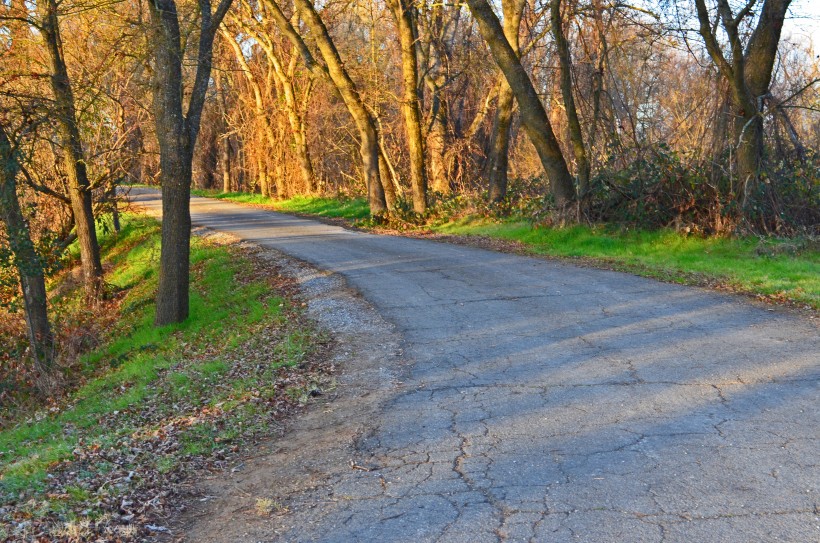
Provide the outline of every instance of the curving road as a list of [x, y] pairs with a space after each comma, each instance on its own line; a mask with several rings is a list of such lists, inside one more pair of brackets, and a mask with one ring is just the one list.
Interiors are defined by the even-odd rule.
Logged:
[[[366, 418], [364, 430], [353, 445], [357, 464], [325, 469], [316, 488], [288, 498], [290, 513], [248, 536], [248, 541], [403, 542], [587, 541], [592, 542], [819, 542], [820, 538], [820, 338], [816, 321], [778, 309], [773, 311], [736, 297], [610, 272], [422, 240], [365, 234], [286, 215], [195, 197], [191, 204], [194, 223], [227, 232], [343, 276], [400, 334], [407, 367], [396, 384]], [[137, 190], [131, 198], [149, 209], [158, 209], [157, 193]], [[220, 540], [216, 532], [199, 532], [198, 540]]]

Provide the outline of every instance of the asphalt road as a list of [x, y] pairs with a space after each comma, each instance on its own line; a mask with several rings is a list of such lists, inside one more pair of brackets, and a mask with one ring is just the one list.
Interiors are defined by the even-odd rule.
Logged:
[[[781, 309], [772, 310], [737, 297], [616, 273], [429, 241], [365, 234], [286, 215], [195, 197], [191, 203], [194, 223], [235, 235], [341, 275], [401, 334], [407, 367], [400, 384], [367, 418], [368, 431], [355, 442], [358, 460], [367, 470], [346, 468], [327, 474], [321, 503], [295, 508], [276, 530], [276, 541], [381, 542], [587, 541], [592, 542], [820, 542], [820, 338], [817, 322]], [[142, 206], [157, 208], [156, 194], [134, 195]]]

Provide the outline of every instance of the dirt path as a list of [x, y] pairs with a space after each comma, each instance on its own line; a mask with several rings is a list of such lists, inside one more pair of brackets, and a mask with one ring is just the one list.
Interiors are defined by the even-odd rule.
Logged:
[[[345, 368], [338, 399], [302, 418], [286, 437], [263, 450], [239, 472], [203, 483], [207, 498], [179, 522], [188, 541], [428, 541], [445, 542], [522, 541], [659, 542], [820, 541], [818, 445], [820, 441], [820, 335], [815, 322], [782, 310], [759, 307], [737, 298], [615, 273], [428, 241], [364, 234], [308, 220], [197, 197], [192, 203], [194, 223], [227, 232], [307, 263], [293, 268], [302, 277], [311, 312], [350, 348], [337, 353]], [[273, 499], [281, 510], [265, 518], [254, 511], [258, 498]], [[156, 192], [135, 194], [141, 205], [157, 209]]]

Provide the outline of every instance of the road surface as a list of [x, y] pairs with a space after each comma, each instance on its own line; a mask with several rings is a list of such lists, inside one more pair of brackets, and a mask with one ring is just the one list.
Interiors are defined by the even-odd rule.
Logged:
[[[336, 462], [311, 468], [309, 489], [279, 497], [288, 511], [242, 532], [243, 515], [231, 513], [214, 525], [211, 513], [189, 525], [191, 540], [234, 541], [411, 542], [581, 541], [594, 542], [820, 542], [820, 344], [816, 321], [783, 310], [767, 308], [733, 296], [616, 273], [436, 242], [355, 232], [305, 219], [208, 199], [192, 199], [193, 223], [224, 231], [339, 275], [369, 303], [400, 337], [402, 368], [391, 375], [393, 384], [365, 414], [353, 442], [339, 446], [355, 455], [352, 469], [341, 451]], [[157, 193], [136, 190], [132, 198], [150, 210], [159, 208]], [[334, 427], [317, 429], [327, 435], [316, 443], [334, 443]], [[266, 483], [276, 495], [278, 482], [273, 474]]]

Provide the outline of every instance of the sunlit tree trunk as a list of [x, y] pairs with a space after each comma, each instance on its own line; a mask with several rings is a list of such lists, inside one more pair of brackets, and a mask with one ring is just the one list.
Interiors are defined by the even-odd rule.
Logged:
[[[253, 97], [253, 112], [257, 122], [263, 127], [268, 152], [273, 152], [277, 145], [277, 140], [273, 129], [271, 115], [263, 99], [263, 89], [250, 67], [240, 46], [231, 34], [223, 28], [220, 32], [224, 39], [229, 45], [242, 72], [252, 91]], [[264, 159], [265, 152], [256, 152], [257, 182], [261, 194], [268, 197], [271, 193], [266, 161]], [[283, 198], [284, 182], [281, 175], [275, 175], [278, 196]]]
[[[314, 192], [316, 185], [314, 172], [307, 143], [304, 119], [300, 111], [293, 82], [295, 62], [291, 63], [286, 70], [277, 54], [272, 47], [263, 47], [273, 67], [281, 88], [284, 99], [284, 105], [289, 125], [291, 137], [293, 142], [293, 149], [299, 165], [300, 175], [304, 186], [308, 192]], [[293, 55], [295, 61], [296, 55]]]
[[86, 295], [91, 299], [97, 299], [102, 293], [102, 268], [93, 212], [91, 188], [86, 167], [86, 161], [77, 121], [74, 98], [65, 62], [57, 12], [58, 8], [56, 0], [48, 0], [40, 4], [42, 23], [40, 29], [48, 54], [51, 86], [54, 96], [54, 111], [61, 140], [68, 183], [68, 190], [74, 217], [81, 258]]
[[[297, 157], [304, 189], [308, 193], [317, 192], [318, 186], [310, 154], [307, 138], [307, 127], [304, 115], [296, 98], [295, 88], [293, 83], [295, 75], [294, 76], [296, 54], [294, 50], [287, 72], [277, 73], [280, 77], [282, 84], [285, 89], [286, 102], [288, 107], [288, 117], [292, 132], [294, 144], [294, 151]], [[308, 100], [312, 87], [312, 82], [309, 82], [304, 90], [304, 101]]]
[[556, 204], [562, 212], [566, 212], [575, 199], [575, 187], [547, 114], [529, 77], [506, 38], [499, 20], [486, 0], [468, 0], [469, 7], [478, 24], [482, 36], [487, 43], [494, 58], [510, 86], [519, 105], [523, 125], [538, 154], [550, 182], [550, 188]]
[[449, 107], [446, 97], [445, 87], [447, 78], [446, 73], [446, 59], [445, 43], [446, 39], [445, 6], [439, 2], [432, 2], [429, 8], [428, 19], [423, 40], [425, 46], [421, 47], [422, 40], [417, 41], [418, 49], [423, 50], [426, 67], [424, 75], [424, 83], [429, 92], [430, 109], [426, 143], [429, 166], [429, 185], [433, 192], [448, 195], [452, 190], [447, 165], [447, 151], [449, 116]]
[[431, 87], [432, 103], [432, 113], [431, 124], [427, 140], [430, 159], [430, 171], [431, 187], [433, 191], [443, 194], [451, 194], [450, 181], [447, 174], [446, 155], [447, 125], [447, 106], [442, 97], [441, 88], [434, 83]]
[[393, 14], [398, 31], [401, 49], [401, 60], [403, 79], [403, 94], [402, 107], [407, 135], [410, 158], [410, 172], [414, 212], [421, 214], [426, 213], [427, 203], [427, 182], [420, 106], [418, 64], [415, 44], [417, 37], [412, 5], [406, 0], [388, 0], [388, 4]]
[[[494, 124], [489, 156], [489, 199], [496, 202], [503, 200], [506, 196], [508, 181], [508, 164], [510, 135], [514, 103], [513, 91], [502, 75], [502, 80], [500, 84], [496, 116]], [[519, 55], [519, 31], [520, 23], [527, 0], [502, 0], [502, 8], [504, 16], [503, 29], [506, 38], [516, 55]]]
[[222, 137], [220, 144], [220, 160], [222, 172], [222, 191], [227, 193], [232, 191], [231, 160], [231, 149], [230, 138], [226, 135]]
[[[219, 140], [219, 162], [221, 170], [222, 184], [222, 192], [230, 192], [232, 185], [232, 174], [231, 170], [232, 164], [230, 135], [223, 133]], [[220, 76], [214, 79], [217, 91], [217, 97], [220, 114], [224, 124], [227, 117], [226, 90], [224, 83], [224, 76]]]
[[367, 188], [369, 206], [371, 215], [377, 217], [388, 215], [388, 208], [379, 171], [379, 140], [374, 120], [366, 108], [353, 81], [350, 77], [332, 40], [321, 18], [309, 0], [295, 0], [295, 5], [302, 19], [309, 30], [327, 66], [326, 70], [316, 63], [303, 39], [283, 14], [275, 0], [268, 0], [275, 23], [279, 28], [292, 42], [299, 51], [309, 69], [315, 73], [330, 79], [344, 102], [356, 125], [360, 136], [360, 152], [365, 183]]

